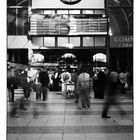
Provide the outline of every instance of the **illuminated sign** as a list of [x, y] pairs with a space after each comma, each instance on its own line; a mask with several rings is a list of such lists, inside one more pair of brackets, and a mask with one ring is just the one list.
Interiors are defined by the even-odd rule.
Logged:
[[105, 0], [49, 0], [51, 1], [45, 0], [32, 0], [32, 8], [45, 8], [43, 9], [50, 8], [56, 8], [71, 9], [69, 8], [75, 9], [79, 8], [82, 9], [80, 8], [87, 9], [93, 9], [97, 8], [100, 9], [104, 9], [105, 7]]
[[105, 17], [93, 17], [93, 15], [32, 15], [30, 19], [30, 30], [29, 35], [82, 35], [86, 34], [84, 35], [105, 34], [106, 36], [107, 32], [107, 18]]
[[133, 47], [133, 36], [112, 36], [110, 39], [110, 48], [124, 48]]

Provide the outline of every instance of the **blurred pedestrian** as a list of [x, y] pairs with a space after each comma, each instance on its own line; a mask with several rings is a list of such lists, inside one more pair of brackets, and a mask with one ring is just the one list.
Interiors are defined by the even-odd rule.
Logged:
[[26, 98], [29, 99], [30, 97], [31, 92], [33, 88], [33, 85], [35, 81], [36, 73], [37, 71], [30, 67], [32, 66], [28, 65], [27, 72], [27, 78], [28, 86], [28, 90], [26, 94]]
[[15, 95], [14, 91], [17, 87], [18, 88], [19, 81], [18, 80], [18, 76], [16, 74], [14, 67], [12, 67], [8, 66], [7, 73], [7, 82], [8, 94], [10, 95], [8, 95], [11, 102], [14, 102], [14, 95]]
[[56, 67], [56, 70], [53, 77], [52, 76], [53, 84], [53, 90], [56, 91], [60, 91], [61, 89], [60, 84], [61, 76], [59, 67]]
[[73, 78], [72, 82], [73, 81], [75, 85], [74, 93], [75, 97], [75, 101], [73, 102], [78, 103], [79, 96], [77, 88], [77, 83], [78, 75], [79, 73], [77, 69], [74, 74], [72, 80]]
[[43, 101], [46, 101], [48, 93], [47, 89], [48, 91], [48, 86], [50, 79], [49, 81], [49, 76], [47, 71], [45, 67], [40, 71], [38, 79], [41, 85], [41, 92], [43, 96]]
[[123, 69], [119, 74], [119, 78], [121, 87], [121, 93], [126, 93], [125, 85], [127, 77], [126, 78], [127, 75]]
[[34, 85], [35, 85], [36, 99], [37, 100], [41, 100], [41, 83], [39, 81], [39, 77], [40, 69], [38, 69], [36, 75]]
[[106, 86], [106, 75], [105, 74], [101, 69], [97, 75], [98, 79], [98, 85], [99, 87], [97, 92], [99, 92], [97, 94], [99, 99], [104, 99], [104, 94]]
[[29, 94], [31, 87], [30, 89], [30, 85], [28, 81], [27, 83], [27, 70], [24, 69], [20, 74], [19, 83], [21, 88], [22, 87], [23, 88], [24, 98], [27, 99], [29, 98]]
[[94, 98], [99, 98], [98, 91], [99, 93], [99, 87], [100, 89], [99, 84], [98, 75], [98, 71], [94, 71], [93, 78], [93, 88], [94, 94]]
[[83, 108], [90, 108], [90, 92], [89, 94], [90, 90], [89, 91], [90, 83], [90, 76], [87, 72], [87, 67], [83, 65], [81, 68], [81, 73], [78, 77], [77, 84], [77, 89], [79, 93], [79, 105], [80, 109]]
[[109, 79], [109, 92], [104, 105], [102, 114], [102, 118], [109, 118], [112, 116], [108, 116], [108, 112], [111, 106], [112, 105], [116, 105], [118, 107], [121, 114], [122, 115], [126, 114], [125, 113], [121, 107], [120, 106], [118, 102], [117, 101], [117, 97], [116, 99], [117, 94], [116, 89], [117, 91], [118, 83], [118, 73], [114, 70], [110, 72]]

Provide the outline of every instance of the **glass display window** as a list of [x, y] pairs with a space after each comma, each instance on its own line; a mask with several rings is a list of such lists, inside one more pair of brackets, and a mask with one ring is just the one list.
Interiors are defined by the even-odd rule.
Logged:
[[106, 44], [105, 37], [95, 37], [95, 46], [105, 46]]
[[94, 46], [94, 37], [83, 37], [83, 47], [87, 47]]
[[66, 47], [66, 46], [68, 43], [68, 37], [58, 37], [58, 47]]
[[55, 45], [55, 38], [53, 37], [44, 37], [44, 46], [50, 47], [54, 47]]

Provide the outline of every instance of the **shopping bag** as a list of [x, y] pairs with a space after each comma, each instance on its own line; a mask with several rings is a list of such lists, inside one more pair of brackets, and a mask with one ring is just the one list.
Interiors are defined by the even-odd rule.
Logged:
[[124, 87], [126, 89], [128, 89], [128, 83], [126, 81]]

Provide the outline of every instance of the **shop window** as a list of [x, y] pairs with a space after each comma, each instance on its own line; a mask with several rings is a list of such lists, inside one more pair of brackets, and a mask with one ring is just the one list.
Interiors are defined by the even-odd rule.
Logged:
[[74, 47], [75, 46], [79, 47], [80, 45], [80, 37], [70, 37], [70, 44], [74, 45], [72, 46]]
[[8, 35], [16, 35], [16, 9], [8, 9], [7, 12], [7, 25], [8, 23], [7, 27], [7, 31]]
[[44, 11], [43, 10], [33, 9], [32, 8], [32, 13], [35, 14], [44, 14]]
[[95, 61], [102, 62], [107, 62], [106, 55], [102, 53], [95, 53], [97, 54], [93, 55], [93, 62], [97, 62]]
[[69, 10], [69, 14], [80, 14], [80, 10]]
[[66, 47], [68, 43], [68, 38], [66, 37], [58, 37], [58, 47]]
[[39, 46], [43, 46], [43, 37], [32, 37], [32, 43], [35, 45]]
[[105, 46], [105, 37], [95, 37], [95, 46]]
[[105, 10], [95, 10], [94, 13], [97, 14], [105, 14]]
[[53, 37], [44, 37], [44, 46], [50, 47], [54, 47], [55, 45], [55, 38]]
[[53, 10], [44, 10], [44, 14], [55, 14], [55, 11]]
[[83, 14], [94, 14], [94, 11], [92, 10], [83, 10]]
[[28, 6], [28, 0], [7, 0], [7, 5], [10, 6]]
[[17, 34], [20, 35], [24, 35], [28, 32], [25, 30], [26, 26], [25, 28], [26, 25], [25, 24], [27, 20], [28, 16], [28, 10], [26, 9], [17, 9]]
[[68, 14], [68, 10], [57, 10], [57, 14]]
[[26, 35], [27, 33], [27, 25], [26, 23], [28, 15], [28, 10], [26, 9], [22, 9], [24, 8], [19, 9], [11, 8], [12, 9], [8, 8], [7, 13], [8, 13], [7, 20], [7, 31], [8, 35]]
[[83, 47], [95, 46], [94, 45], [94, 38], [92, 37], [83, 37]]
[[16, 6], [16, 0], [7, 0], [7, 5], [10, 6]]

